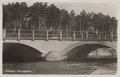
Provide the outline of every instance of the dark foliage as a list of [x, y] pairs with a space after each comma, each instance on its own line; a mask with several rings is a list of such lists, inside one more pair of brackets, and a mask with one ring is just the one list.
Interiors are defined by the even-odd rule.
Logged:
[[72, 10], [69, 14], [68, 11], [64, 9], [60, 9], [58, 8], [53, 4], [52, 4], [48, 6], [48, 4], [43, 2], [37, 2], [32, 5], [33, 6], [28, 7], [26, 3], [24, 2], [20, 3], [16, 2], [17, 3], [8, 3], [7, 5], [3, 5], [3, 28], [12, 29], [34, 29], [32, 28], [41, 30], [45, 29], [54, 30], [65, 30], [70, 31], [74, 30], [79, 31], [85, 31], [91, 29], [99, 31], [108, 31], [112, 32], [112, 31], [116, 32], [117, 30], [117, 19], [115, 17], [111, 17], [108, 15], [104, 15], [100, 12], [101, 13], [87, 12], [84, 10], [78, 15], [75, 14], [74, 10]]

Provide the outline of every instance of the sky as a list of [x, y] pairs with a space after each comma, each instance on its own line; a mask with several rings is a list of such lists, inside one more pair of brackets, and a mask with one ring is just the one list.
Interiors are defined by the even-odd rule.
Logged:
[[[97, 13], [101, 12], [105, 15], [110, 15], [112, 17], [116, 17], [117, 19], [117, 6], [115, 4], [111, 3], [87, 3], [73, 2], [48, 2], [47, 1], [48, 5], [53, 4], [57, 6], [57, 7], [61, 9], [65, 9], [69, 12], [72, 10], [74, 10], [77, 16], [78, 13], [79, 15], [81, 11], [84, 10], [87, 12], [93, 12]], [[30, 6], [34, 3], [32, 2], [25, 2], [29, 5], [27, 6]]]
[[[97, 13], [101, 12], [106, 15], [110, 15], [112, 17], [116, 17], [117, 19], [117, 6], [115, 4], [111, 3], [81, 3], [77, 2], [79, 3], [75, 2], [77, 3], [73, 2], [49, 2], [48, 5], [53, 4], [57, 6], [57, 7], [61, 9], [65, 9], [70, 12], [72, 10], [74, 10], [76, 14], [80, 14], [81, 11], [84, 10], [87, 12], [93, 12]], [[27, 3], [29, 6], [33, 4], [34, 3]]]
[[85, 10], [88, 12], [92, 12], [92, 11], [97, 13], [100, 12], [104, 13], [105, 14], [110, 14], [112, 16], [116, 16], [116, 9], [113, 5], [107, 4], [100, 4], [96, 3], [98, 4], [92, 3], [86, 3], [88, 4], [84, 3], [79, 4], [81, 3], [72, 3], [70, 4], [61, 4], [63, 5], [59, 4], [56, 4], [57, 7], [58, 5], [58, 7], [67, 9], [69, 11], [73, 9], [78, 15], [80, 12], [80, 11]]

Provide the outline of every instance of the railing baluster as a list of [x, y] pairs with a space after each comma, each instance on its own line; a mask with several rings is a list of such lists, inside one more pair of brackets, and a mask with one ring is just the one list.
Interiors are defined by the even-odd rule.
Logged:
[[60, 30], [60, 42], [62, 39], [62, 30]]
[[88, 31], [86, 31], [86, 40], [88, 40]]
[[3, 38], [5, 41], [6, 37], [6, 29], [3, 29]]
[[105, 41], [106, 39], [106, 30], [105, 32]]
[[68, 38], [68, 31], [65, 31], [65, 37]]
[[21, 30], [22, 29], [18, 29], [18, 41], [20, 40], [20, 36], [21, 32], [20, 34]]
[[83, 40], [83, 31], [81, 31], [81, 37]]
[[73, 41], [75, 41], [75, 31], [73, 31]]
[[32, 32], [32, 34], [33, 32], [32, 37], [33, 42], [35, 38], [34, 39], [35, 35], [34, 37], [34, 28]]
[[48, 42], [48, 30], [46, 30], [46, 39]]
[[111, 41], [113, 41], [113, 32], [111, 32]]
[[101, 38], [100, 34], [100, 31], [98, 31], [98, 41], [100, 41], [100, 36]]

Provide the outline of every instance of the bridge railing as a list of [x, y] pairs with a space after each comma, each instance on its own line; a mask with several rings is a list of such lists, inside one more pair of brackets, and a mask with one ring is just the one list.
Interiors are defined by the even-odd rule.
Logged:
[[8, 29], [6, 30], [5, 28], [3, 31], [3, 39], [17, 39], [18, 37], [18, 30]]
[[33, 36], [35, 40], [41, 40], [46, 38], [46, 34], [47, 34], [46, 30], [34, 30], [34, 36]]
[[97, 41], [99, 40], [106, 41], [113, 40], [117, 40], [117, 33], [113, 32], [114, 33], [107, 31], [101, 31], [97, 32], [89, 31], [73, 31], [69, 32], [71, 31], [60, 30], [56, 30], [52, 31], [48, 30], [33, 30], [35, 29], [31, 30], [27, 30], [15, 29], [4, 29], [3, 32], [3, 39], [13, 40], [17, 39], [18, 40], [80, 40], [80, 41], [84, 40], [88, 40], [95, 41], [93, 40]]

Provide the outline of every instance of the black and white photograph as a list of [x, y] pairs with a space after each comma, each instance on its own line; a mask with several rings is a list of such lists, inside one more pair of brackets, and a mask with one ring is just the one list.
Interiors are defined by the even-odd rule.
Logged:
[[117, 6], [115, 3], [107, 2], [96, 2], [98, 3], [92, 2], [59, 2], [61, 1], [53, 2], [45, 1], [47, 2], [40, 1], [32, 2], [22, 1], [24, 2], [14, 1], [15, 2], [9, 1], [10, 2], [5, 1], [3, 2], [2, 3], [2, 42], [2, 74], [5, 75], [27, 75], [82, 75], [116, 75], [117, 73], [118, 54], [117, 49], [118, 35], [118, 25]]

